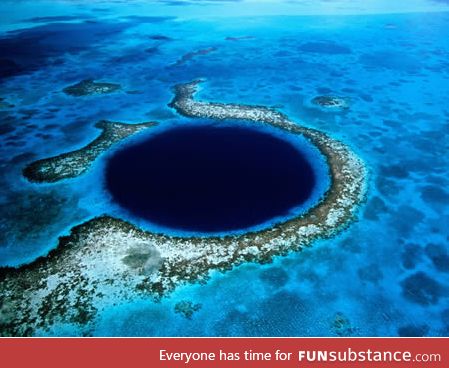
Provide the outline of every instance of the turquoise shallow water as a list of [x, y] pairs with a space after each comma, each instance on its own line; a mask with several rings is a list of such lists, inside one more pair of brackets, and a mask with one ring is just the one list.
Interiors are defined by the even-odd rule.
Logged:
[[[71, 227], [104, 212], [123, 218], [123, 210], [112, 205], [99, 179], [108, 154], [96, 161], [90, 171], [81, 177], [49, 185], [29, 184], [21, 175], [22, 168], [31, 161], [81, 147], [96, 137], [95, 121], [105, 119], [134, 123], [156, 119], [167, 126], [185, 121], [166, 105], [172, 99], [172, 85], [206, 77], [199, 97], [206, 100], [273, 106], [307, 127], [319, 129], [348, 144], [366, 163], [370, 171], [367, 201], [359, 211], [358, 221], [337, 237], [318, 242], [305, 251], [277, 258], [269, 265], [246, 264], [226, 273], [212, 273], [207, 284], [183, 286], [157, 304], [146, 299], [112, 307], [99, 316], [94, 335], [201, 336], [205, 335], [318, 336], [326, 335], [383, 336], [412, 335], [447, 336], [449, 331], [448, 287], [449, 275], [449, 194], [448, 190], [449, 114], [447, 99], [449, 92], [449, 13], [443, 11], [444, 2], [421, 2], [400, 12], [356, 10], [323, 15], [315, 9], [312, 15], [280, 16], [269, 9], [251, 17], [251, 8], [243, 7], [241, 17], [229, 10], [232, 5], [208, 5], [212, 15], [221, 6], [228, 11], [224, 17], [205, 16], [206, 11], [184, 10], [180, 6], [104, 3], [87, 6], [66, 2], [43, 2], [38, 12], [30, 3], [22, 2], [7, 18], [2, 11], [1, 68], [2, 74], [0, 95], [9, 105], [0, 109], [0, 162], [2, 173], [0, 180], [0, 265], [15, 265], [30, 261], [54, 248], [60, 235], [67, 234]], [[87, 78], [122, 84], [122, 92], [77, 98], [63, 94], [61, 89]], [[334, 95], [347, 98], [351, 107], [343, 111], [323, 111], [309, 102], [318, 95]], [[202, 306], [189, 320], [173, 311], [176, 302], [187, 299]], [[77, 334], [76, 329], [58, 327], [44, 334], [66, 335]]]

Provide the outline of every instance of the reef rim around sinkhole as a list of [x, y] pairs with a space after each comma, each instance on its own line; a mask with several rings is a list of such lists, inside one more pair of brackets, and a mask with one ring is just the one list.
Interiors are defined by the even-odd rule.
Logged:
[[[330, 187], [323, 199], [301, 216], [294, 217], [267, 229], [226, 236], [200, 237], [175, 236], [144, 230], [138, 224], [105, 215], [101, 215], [72, 228], [69, 235], [61, 237], [57, 247], [46, 256], [17, 268], [0, 267], [0, 292], [4, 318], [0, 326], [0, 334], [4, 336], [24, 336], [46, 331], [56, 325], [74, 325], [84, 334], [89, 334], [95, 324], [96, 317], [111, 304], [149, 297], [157, 299], [166, 295], [182, 284], [194, 282], [205, 282], [211, 270], [226, 271], [245, 262], [267, 263], [271, 261], [273, 257], [300, 250], [316, 240], [331, 237], [349, 225], [355, 218], [360, 205], [364, 201], [367, 188], [367, 170], [363, 161], [345, 144], [318, 130], [305, 127], [290, 120], [286, 115], [267, 107], [197, 101], [193, 98], [202, 81], [198, 80], [174, 87], [175, 97], [170, 105], [182, 115], [190, 118], [209, 119], [225, 122], [232, 118], [239, 124], [248, 120], [254, 125], [275, 127], [292, 135], [303, 136], [311, 142], [327, 160], [330, 174]], [[60, 160], [45, 162], [58, 173], [59, 164], [64, 168], [74, 160], [79, 163], [79, 167], [86, 171], [98, 154], [129, 134], [101, 134], [92, 144], [66, 155]], [[95, 149], [89, 160], [81, 160], [83, 152], [91, 152]], [[132, 262], [137, 254], [142, 256], [140, 263]], [[129, 132], [129, 127], [120, 127], [119, 132]], [[81, 175], [85, 171], [79, 171], [70, 177]]]

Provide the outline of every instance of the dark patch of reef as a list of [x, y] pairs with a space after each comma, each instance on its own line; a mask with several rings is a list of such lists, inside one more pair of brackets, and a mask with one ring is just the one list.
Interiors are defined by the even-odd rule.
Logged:
[[174, 308], [175, 312], [180, 314], [184, 316], [185, 318], [190, 319], [191, 319], [194, 313], [201, 309], [202, 305], [200, 304], [196, 304], [191, 301], [185, 300], [184, 300], [177, 303]]
[[256, 38], [253, 36], [239, 36], [235, 37], [229, 36], [224, 39], [227, 41], [235, 41], [248, 40], [252, 40]]
[[1, 98], [0, 96], [0, 109], [10, 109], [15, 107], [16, 106], [8, 102], [7, 101], [5, 98]]
[[331, 327], [333, 331], [337, 336], [346, 337], [353, 336], [356, 332], [357, 330], [351, 324], [349, 320], [343, 313], [339, 312], [338, 311], [335, 315], [331, 325]]
[[71, 86], [69, 86], [63, 89], [63, 92], [69, 95], [76, 97], [86, 96], [91, 95], [112, 93], [120, 90], [121, 88], [120, 84], [100, 82], [96, 82], [91, 79], [87, 79], [82, 81]]
[[182, 65], [196, 57], [206, 55], [213, 52], [217, 50], [215, 47], [208, 47], [210, 48], [202, 49], [198, 50], [184, 54], [181, 58], [174, 63], [173, 66], [178, 66]]
[[61, 62], [61, 56], [68, 54], [77, 54], [91, 49], [104, 42], [110, 42], [111, 38], [134, 26], [135, 22], [129, 21], [117, 22], [96, 20], [95, 22], [90, 21], [76, 22], [54, 22], [47, 24], [42, 24], [9, 32], [5, 36], [0, 38], [0, 79], [27, 74], [39, 70], [43, 70], [50, 66]]
[[344, 110], [349, 108], [349, 103], [347, 98], [345, 98], [334, 96], [317, 96], [311, 100], [312, 104], [316, 105], [324, 109], [335, 110]]

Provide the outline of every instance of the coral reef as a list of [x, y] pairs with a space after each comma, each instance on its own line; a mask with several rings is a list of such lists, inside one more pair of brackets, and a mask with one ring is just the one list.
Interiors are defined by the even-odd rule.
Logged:
[[91, 79], [87, 79], [75, 84], [67, 87], [63, 89], [63, 92], [69, 95], [76, 97], [91, 95], [99, 94], [103, 94], [115, 92], [121, 89], [121, 87], [119, 84], [94, 82], [95, 81]]
[[215, 47], [208, 47], [210, 48], [202, 49], [198, 50], [184, 54], [181, 58], [174, 63], [173, 66], [179, 66], [184, 64], [190, 60], [194, 58], [199, 56], [206, 55], [217, 50]]
[[177, 303], [174, 308], [175, 312], [183, 315], [186, 319], [191, 319], [194, 313], [200, 309], [201, 309], [201, 304], [196, 304], [191, 301], [184, 300]]
[[338, 311], [335, 315], [331, 325], [333, 332], [338, 336], [344, 337], [353, 336], [356, 331], [356, 330], [351, 324], [349, 320], [343, 313], [339, 312]]
[[87, 145], [77, 150], [61, 154], [57, 156], [39, 160], [32, 163], [23, 169], [23, 174], [29, 181], [42, 183], [47, 182], [51, 183], [59, 181], [64, 179], [77, 177], [87, 171], [90, 166], [95, 159], [114, 144], [129, 136], [148, 128], [158, 124], [154, 122], [149, 122], [138, 124], [127, 124], [103, 120], [98, 122], [95, 126], [102, 130], [101, 134], [94, 140]]
[[311, 100], [312, 104], [317, 105], [324, 109], [335, 110], [342, 110], [347, 109], [349, 108], [349, 104], [348, 99], [340, 97], [334, 96], [319, 96], [315, 97]]
[[[200, 81], [175, 86], [175, 97], [170, 105], [183, 115], [202, 118], [245, 120], [258, 124], [270, 124], [293, 134], [302, 135], [315, 144], [327, 160], [330, 169], [331, 185], [324, 198], [318, 204], [303, 215], [278, 224], [269, 229], [222, 237], [177, 237], [143, 231], [122, 220], [104, 216], [93, 219], [73, 228], [70, 235], [61, 238], [58, 246], [48, 255], [17, 269], [5, 268], [0, 270], [0, 305], [10, 306], [16, 311], [13, 316], [5, 312], [0, 327], [0, 335], [32, 335], [39, 331], [43, 331], [58, 323], [70, 323], [78, 325], [82, 334], [89, 334], [97, 312], [118, 301], [133, 300], [138, 296], [160, 298], [181, 284], [207, 280], [209, 270], [228, 270], [244, 262], [269, 263], [274, 256], [300, 250], [316, 239], [330, 237], [353, 221], [358, 206], [364, 199], [366, 187], [366, 169], [362, 162], [347, 146], [319, 131], [307, 128], [290, 121], [285, 115], [267, 107], [201, 102], [192, 99]], [[36, 167], [48, 168], [38, 178], [49, 179], [60, 177], [60, 165], [51, 166], [51, 159]], [[74, 176], [71, 166], [79, 167], [75, 174], [82, 172], [86, 169], [85, 165], [75, 165], [68, 158], [69, 165], [62, 165], [66, 177]], [[94, 148], [88, 162], [109, 146], [101, 138], [94, 146], [101, 145], [101, 149]], [[81, 159], [89, 150], [69, 154]], [[341, 322], [337, 321], [336, 330], [347, 331]], [[49, 177], [44, 174], [49, 170], [53, 172]], [[189, 309], [178, 307], [179, 311]], [[141, 129], [148, 127], [142, 124]]]

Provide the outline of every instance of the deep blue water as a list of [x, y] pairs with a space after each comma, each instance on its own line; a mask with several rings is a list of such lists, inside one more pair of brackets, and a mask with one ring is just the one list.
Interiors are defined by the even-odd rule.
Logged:
[[[303, 252], [277, 258], [269, 265], [246, 264], [226, 273], [212, 273], [207, 284], [183, 286], [157, 304], [145, 299], [111, 307], [99, 316], [94, 335], [263, 335], [284, 335], [326, 336], [340, 333], [333, 322], [340, 312], [348, 320], [347, 334], [366, 336], [428, 335], [446, 337], [449, 333], [449, 159], [449, 111], [447, 103], [449, 92], [449, 12], [444, 2], [416, 0], [404, 2], [379, 2], [380, 6], [368, 9], [367, 1], [334, 6], [332, 1], [321, 1], [313, 11], [305, 11], [300, 3], [267, 7], [246, 7], [243, 2], [207, 5], [105, 3], [2, 1], [0, 5], [1, 95], [10, 106], [0, 108], [0, 263], [14, 265], [29, 261], [55, 247], [59, 236], [67, 234], [71, 227], [102, 213], [128, 219], [147, 230], [161, 230], [130, 214], [113, 201], [103, 182], [107, 159], [122, 148], [144, 138], [132, 138], [103, 155], [84, 176], [50, 185], [37, 185], [26, 182], [20, 172], [31, 161], [81, 147], [98, 135], [94, 123], [102, 118], [132, 123], [155, 120], [165, 127], [190, 122], [167, 107], [173, 85], [198, 78], [207, 78], [198, 97], [206, 100], [274, 106], [294, 120], [344, 141], [364, 160], [370, 171], [368, 197], [358, 213], [358, 220], [337, 237], [317, 242]], [[88, 78], [122, 84], [123, 90], [114, 94], [75, 98], [62, 93], [63, 88]], [[323, 111], [309, 102], [323, 93], [348, 98], [351, 106], [345, 111]], [[174, 312], [174, 305], [184, 299], [203, 305], [189, 320]], [[57, 326], [49, 334], [64, 335], [80, 333], [74, 326]], [[213, 48], [207, 55], [197, 51]]]
[[109, 159], [106, 170], [106, 184], [115, 201], [135, 215], [169, 228], [208, 233], [243, 229], [261, 224], [275, 217], [288, 215], [292, 209], [301, 205], [311, 196], [315, 186], [316, 176], [307, 157], [288, 142], [261, 130], [239, 127], [227, 127], [204, 125], [196, 125], [168, 130], [137, 144], [126, 146]]

